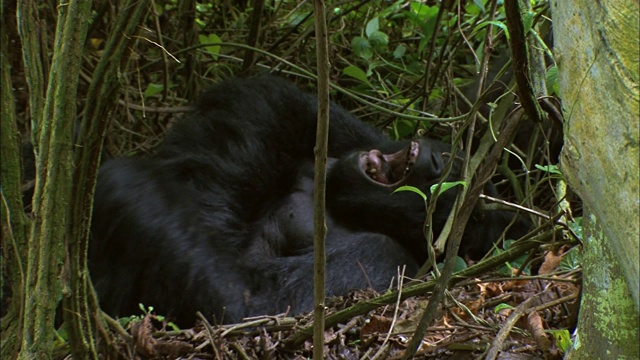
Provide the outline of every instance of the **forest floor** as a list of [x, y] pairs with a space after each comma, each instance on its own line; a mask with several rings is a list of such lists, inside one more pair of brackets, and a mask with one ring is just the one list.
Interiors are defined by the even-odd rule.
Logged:
[[[579, 303], [581, 270], [560, 271], [558, 265], [564, 254], [550, 252], [540, 266], [537, 276], [507, 277], [498, 272], [461, 282], [446, 294], [446, 306], [439, 309], [436, 319], [425, 335], [415, 358], [426, 359], [560, 359], [570, 343], [569, 331], [575, 327]], [[245, 323], [215, 326], [204, 319], [191, 329], [169, 330], [167, 323], [158, 322], [154, 315], [149, 314], [128, 326], [128, 331], [117, 336], [120, 355], [126, 358], [148, 359], [308, 359], [312, 357], [311, 335], [301, 345], [293, 346], [290, 342], [294, 334], [311, 325], [311, 315], [294, 318], [284, 315], [246, 319]], [[353, 316], [348, 320], [325, 330], [325, 359], [401, 359], [429, 300], [429, 293], [378, 307], [374, 310]], [[329, 299], [328, 316], [363, 301], [374, 301], [378, 295], [370, 291], [356, 291], [345, 297]]]

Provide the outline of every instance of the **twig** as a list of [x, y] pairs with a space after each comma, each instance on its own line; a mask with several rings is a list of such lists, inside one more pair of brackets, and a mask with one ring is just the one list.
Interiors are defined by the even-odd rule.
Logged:
[[247, 360], [251, 360], [251, 359], [246, 353], [244, 350], [238, 343], [235, 342], [230, 345], [236, 352], [237, 352], [241, 359]]
[[515, 77], [518, 89], [517, 90], [520, 102], [530, 120], [537, 122], [542, 122], [542, 115], [539, 106], [535, 97], [535, 92], [530, 82], [531, 74], [529, 59], [529, 52], [524, 25], [521, 13], [521, 5], [520, 1], [506, 1], [504, 5], [507, 23], [510, 35], [510, 43]]
[[510, 207], [529, 213], [533, 214], [546, 220], [551, 220], [551, 217], [543, 213], [534, 210], [527, 207], [523, 206], [500, 199], [483, 194], [478, 195], [481, 199], [485, 199], [496, 203]]
[[244, 323], [236, 324], [230, 327], [219, 336], [224, 337], [234, 331], [245, 328], [258, 326], [263, 325], [265, 325], [274, 320], [270, 318], [265, 318], [261, 319], [250, 321]]
[[313, 349], [313, 360], [320, 360], [324, 358], [324, 346], [325, 340], [324, 336], [325, 314], [325, 290], [326, 252], [325, 245], [327, 232], [326, 215], [326, 180], [328, 148], [329, 125], [329, 71], [330, 67], [328, 49], [328, 37], [326, 17], [326, 6], [324, 0], [314, 0], [314, 12], [315, 18], [318, 89], [317, 131], [314, 152], [315, 157], [313, 203], [314, 209], [313, 222], [314, 226], [313, 236], [314, 242], [313, 246], [314, 252], [313, 274], [314, 294]]
[[128, 103], [123, 100], [119, 99], [118, 104], [127, 108], [139, 111], [149, 112], [164, 113], [185, 113], [191, 111], [192, 107], [187, 106], [175, 107], [152, 107]]
[[370, 359], [374, 360], [377, 359], [381, 356], [387, 352], [387, 345], [396, 323], [401, 301], [402, 301], [402, 290], [405, 270], [407, 266], [403, 266], [401, 271], [398, 271], [398, 283], [397, 287], [398, 293], [397, 299], [395, 305], [392, 321], [386, 336], [382, 344], [375, 355]]
[[524, 315], [533, 303], [539, 296], [533, 296], [525, 301], [519, 305], [507, 319], [493, 341], [486, 355], [485, 360], [493, 360], [497, 358], [498, 353], [501, 349], [504, 342], [512, 329], [520, 318], [520, 317]]
[[214, 332], [213, 328], [209, 322], [203, 314], [199, 311], [196, 314], [198, 318], [202, 321], [205, 326], [207, 330], [207, 334], [209, 338], [210, 343], [216, 358], [217, 359], [221, 359], [220, 355], [215, 345], [214, 336]]

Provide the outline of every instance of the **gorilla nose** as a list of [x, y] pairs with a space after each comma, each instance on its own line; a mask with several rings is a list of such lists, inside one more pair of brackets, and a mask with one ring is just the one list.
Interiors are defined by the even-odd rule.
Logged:
[[421, 161], [424, 167], [424, 174], [431, 180], [439, 178], [443, 172], [445, 167], [445, 162], [442, 155], [442, 146], [438, 143], [429, 139], [422, 139], [420, 142], [420, 155]]
[[383, 155], [381, 151], [376, 149], [375, 149], [368, 151], [368, 158], [370, 165], [374, 168], [379, 169], [382, 167], [382, 163], [384, 160]]
[[433, 170], [436, 176], [440, 176], [442, 173], [444, 169], [445, 164], [441, 153], [439, 153], [434, 151], [432, 152], [431, 153], [431, 157]]
[[366, 157], [365, 170], [367, 174], [375, 179], [381, 176], [385, 177], [383, 166], [385, 161], [384, 156], [380, 150], [374, 149], [366, 153]]

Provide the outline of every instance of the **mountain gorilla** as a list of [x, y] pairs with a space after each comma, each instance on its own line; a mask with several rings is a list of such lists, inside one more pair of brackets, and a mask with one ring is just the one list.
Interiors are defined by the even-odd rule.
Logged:
[[[285, 312], [289, 308], [294, 314], [313, 309], [313, 169], [317, 106], [315, 96], [303, 92], [291, 83], [276, 77], [264, 76], [252, 79], [237, 79], [218, 84], [203, 95], [190, 115], [176, 123], [155, 155], [147, 158], [124, 158], [108, 162], [101, 168], [96, 190], [90, 250], [90, 272], [104, 310], [113, 315], [125, 316], [138, 313], [138, 303], [154, 306], [160, 314], [171, 316], [183, 325], [192, 322], [198, 310], [220, 322], [236, 322], [244, 317]], [[332, 103], [330, 117], [327, 199], [328, 215], [326, 293], [330, 296], [342, 295], [352, 289], [371, 287], [378, 290], [386, 289], [402, 264], [412, 276], [427, 257], [423, 228], [425, 212], [423, 199], [410, 192], [391, 193], [401, 185], [415, 186], [428, 193], [429, 186], [437, 182], [449, 157], [449, 146], [435, 140], [393, 141]], [[460, 253], [476, 258], [485, 254], [515, 216], [509, 212], [478, 212], [468, 223]], [[441, 230], [450, 209], [454, 190], [441, 196], [433, 222], [436, 235]], [[507, 236], [514, 237], [523, 233], [524, 227], [512, 227]]]

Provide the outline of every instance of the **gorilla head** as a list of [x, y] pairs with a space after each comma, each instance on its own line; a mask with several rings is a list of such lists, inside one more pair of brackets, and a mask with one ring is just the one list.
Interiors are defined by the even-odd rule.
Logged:
[[[438, 141], [427, 139], [421, 139], [416, 141], [385, 144], [384, 148], [355, 152], [337, 161], [329, 171], [327, 185], [327, 202], [332, 218], [338, 219], [341, 225], [355, 229], [373, 229], [398, 240], [413, 253], [418, 261], [422, 261], [426, 256], [426, 248], [422, 230], [425, 219], [425, 204], [421, 197], [411, 192], [392, 193], [398, 188], [406, 185], [416, 187], [431, 198], [429, 188], [438, 182], [444, 170], [450, 150], [450, 146]], [[450, 191], [440, 195], [434, 221], [435, 230], [439, 232], [451, 208], [455, 192]]]

